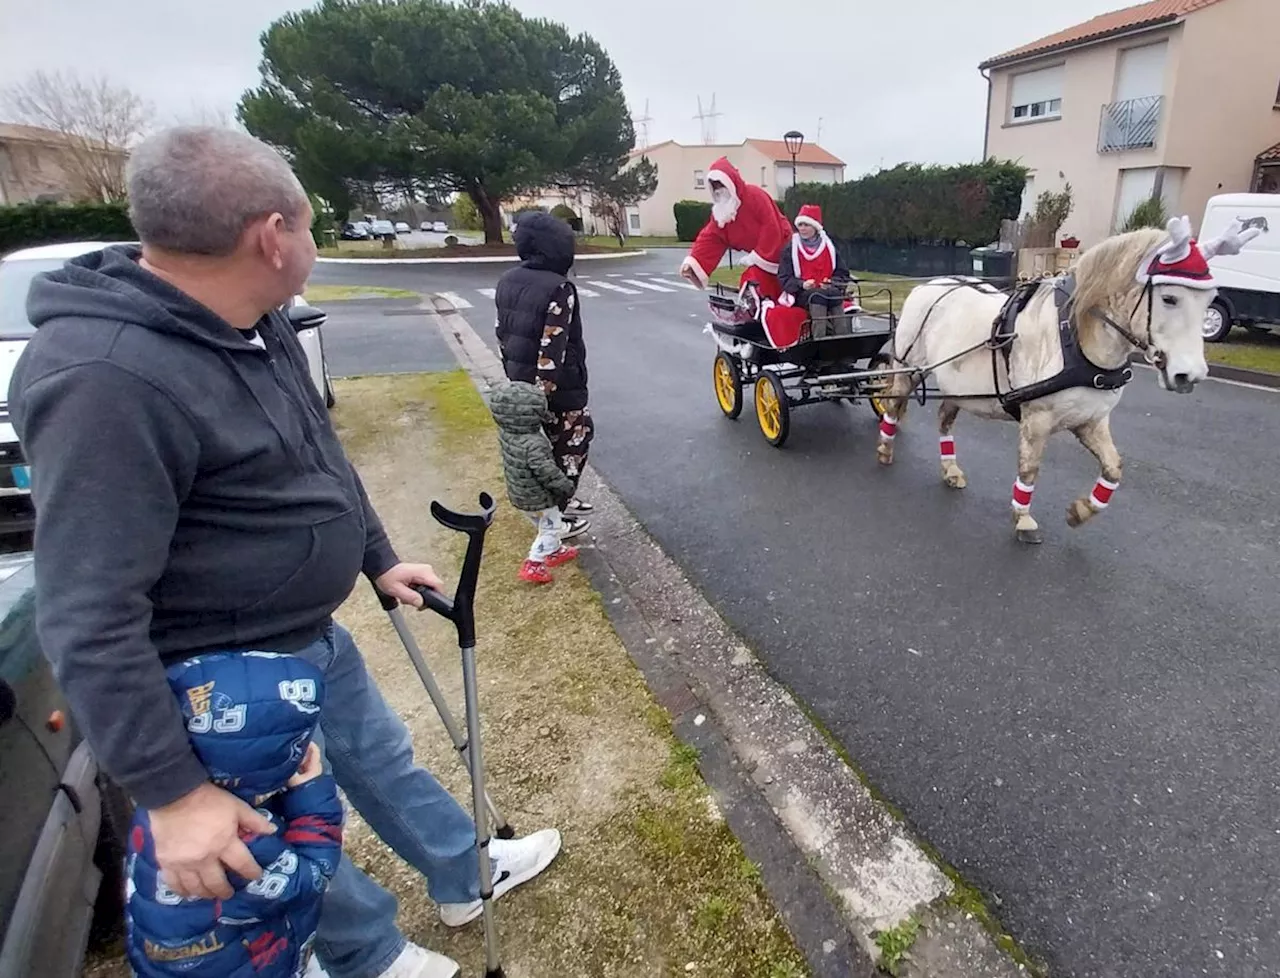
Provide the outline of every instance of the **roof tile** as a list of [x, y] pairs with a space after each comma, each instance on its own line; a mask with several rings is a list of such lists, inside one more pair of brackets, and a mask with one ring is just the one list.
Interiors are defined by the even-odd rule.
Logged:
[[1167, 21], [1171, 22], [1222, 0], [1150, 0], [1144, 3], [1109, 12], [986, 60], [979, 66], [983, 68], [1070, 46], [1091, 42], [1119, 32]]

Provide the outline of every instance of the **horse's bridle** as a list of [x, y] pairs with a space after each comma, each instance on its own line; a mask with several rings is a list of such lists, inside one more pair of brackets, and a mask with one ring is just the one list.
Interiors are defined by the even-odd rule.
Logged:
[[1163, 352], [1154, 349], [1150, 340], [1150, 332], [1153, 321], [1154, 285], [1150, 280], [1145, 286], [1128, 318], [1130, 325], [1144, 299], [1146, 300], [1148, 316], [1148, 338], [1144, 339], [1138, 336], [1129, 328], [1119, 324], [1098, 307], [1091, 308], [1090, 312], [1101, 320], [1140, 351], [1148, 363], [1164, 371], [1166, 364], [1166, 358]]

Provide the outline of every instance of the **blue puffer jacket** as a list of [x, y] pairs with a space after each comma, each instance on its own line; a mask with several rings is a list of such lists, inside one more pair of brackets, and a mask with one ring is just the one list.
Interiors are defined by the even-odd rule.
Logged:
[[185, 899], [171, 892], [158, 873], [148, 811], [139, 808], [131, 830], [128, 860], [127, 954], [139, 978], [294, 978], [304, 971], [319, 917], [322, 896], [341, 856], [343, 810], [333, 778], [325, 773], [295, 788], [285, 784], [302, 762], [316, 726], [323, 701], [323, 676], [315, 667], [296, 656], [251, 652], [202, 656], [170, 667], [169, 684], [180, 700], [191, 743], [214, 782], [253, 804], [278, 827], [275, 834], [245, 840], [264, 875], [251, 882], [227, 872], [235, 893], [229, 900]]

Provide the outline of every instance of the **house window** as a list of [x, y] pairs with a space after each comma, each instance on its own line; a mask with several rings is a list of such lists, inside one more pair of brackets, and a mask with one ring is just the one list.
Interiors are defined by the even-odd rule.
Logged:
[[1062, 110], [1063, 65], [1015, 75], [1010, 84], [1010, 123], [1020, 123], [1059, 118]]
[[694, 170], [694, 189], [705, 189], [705, 172], [702, 170]]
[[1280, 87], [1278, 87], [1277, 92], [1275, 104], [1277, 108], [1280, 108]]
[[763, 189], [768, 186], [767, 181], [767, 166], [761, 166], [760, 171], [760, 185]]
[[641, 229], [641, 223], [640, 216], [636, 211], [628, 214], [628, 222], [630, 231], [635, 232], [639, 232]]

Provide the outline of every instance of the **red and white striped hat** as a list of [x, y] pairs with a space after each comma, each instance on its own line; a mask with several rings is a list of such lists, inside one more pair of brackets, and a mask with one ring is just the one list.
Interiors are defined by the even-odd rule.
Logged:
[[820, 232], [824, 231], [822, 219], [822, 212], [820, 206], [815, 204], [805, 204], [801, 208], [794, 222], [797, 227], [801, 225], [808, 225], [814, 228]]

